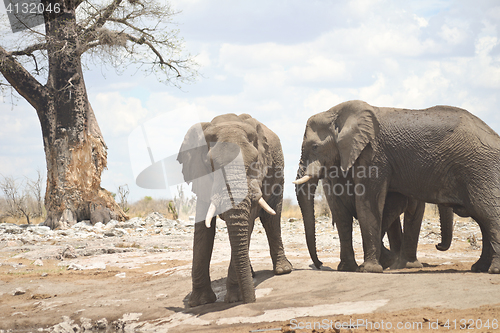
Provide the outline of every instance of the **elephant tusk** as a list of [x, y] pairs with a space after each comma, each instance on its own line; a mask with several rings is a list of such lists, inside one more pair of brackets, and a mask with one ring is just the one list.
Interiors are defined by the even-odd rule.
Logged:
[[216, 210], [216, 206], [211, 202], [210, 206], [209, 206], [205, 220], [205, 224], [207, 228], [210, 228], [211, 226], [211, 221], [214, 215]]
[[265, 200], [261, 197], [258, 201], [259, 205], [267, 212], [272, 215], [276, 215], [276, 212], [269, 206]]
[[312, 177], [308, 175], [306, 175], [301, 178], [294, 181], [291, 183], [298, 185], [308, 182]]

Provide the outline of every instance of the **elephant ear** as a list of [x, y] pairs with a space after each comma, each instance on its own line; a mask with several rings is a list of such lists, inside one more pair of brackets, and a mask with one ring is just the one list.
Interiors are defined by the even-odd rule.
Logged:
[[259, 146], [259, 152], [262, 148], [264, 150], [263, 153], [266, 154], [268, 153], [269, 149], [269, 144], [267, 138], [265, 134], [264, 129], [262, 124], [258, 123], [256, 127], [257, 134], [258, 138]]
[[193, 182], [193, 192], [197, 193], [195, 183], [197, 179], [211, 172], [210, 166], [207, 163], [208, 147], [204, 132], [212, 124], [208, 123], [199, 123], [194, 125], [190, 128], [185, 136], [177, 157], [177, 161], [182, 165], [182, 172], [185, 180], [188, 184]]
[[344, 171], [349, 170], [353, 165], [365, 147], [375, 139], [379, 132], [379, 123], [377, 118], [372, 110], [368, 109], [358, 110], [346, 110], [345, 115], [339, 114], [338, 120], [335, 124], [336, 128], [334, 129], [335, 137], [340, 156], [341, 168]]

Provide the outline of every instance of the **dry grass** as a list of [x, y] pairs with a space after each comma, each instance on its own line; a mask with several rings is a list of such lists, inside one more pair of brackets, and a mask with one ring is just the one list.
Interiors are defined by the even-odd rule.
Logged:
[[163, 199], [154, 199], [148, 196], [129, 205], [129, 210], [127, 213], [130, 218], [135, 217], [144, 217], [151, 213], [156, 212], [160, 213], [167, 218], [173, 219], [173, 215], [168, 209], [168, 205], [171, 200]]

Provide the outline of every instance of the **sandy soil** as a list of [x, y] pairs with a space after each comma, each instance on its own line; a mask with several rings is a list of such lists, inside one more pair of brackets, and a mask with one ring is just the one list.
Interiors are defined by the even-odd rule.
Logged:
[[[80, 238], [76, 237], [50, 237], [34, 244], [3, 239], [0, 244], [0, 330], [74, 332], [88, 330], [139, 332], [336, 332], [361, 331], [394, 332], [402, 330], [423, 332], [456, 331], [467, 328], [479, 332], [500, 330], [500, 275], [470, 273], [470, 267], [480, 254], [471, 235], [481, 238], [477, 226], [472, 222], [456, 223], [454, 243], [448, 252], [438, 252], [434, 247], [439, 235], [437, 221], [427, 221], [422, 228], [418, 257], [425, 267], [420, 269], [388, 270], [381, 274], [336, 272], [335, 268], [339, 262], [338, 237], [326, 219], [318, 222], [318, 242], [319, 256], [325, 267], [321, 270], [313, 269], [306, 247], [301, 221], [283, 222], [283, 235], [287, 256], [295, 267], [291, 274], [274, 277], [265, 234], [259, 222], [252, 237], [251, 258], [256, 275], [255, 280], [257, 302], [251, 304], [223, 303], [229, 255], [229, 244], [224, 227], [219, 224], [211, 271], [213, 288], [219, 298], [216, 303], [192, 308], [187, 307], [186, 300], [191, 288], [190, 270], [193, 228], [188, 226], [176, 234], [165, 234], [152, 231], [131, 232], [119, 237]], [[362, 262], [361, 237], [355, 228], [355, 245], [358, 263]], [[73, 254], [58, 260], [69, 244]]]

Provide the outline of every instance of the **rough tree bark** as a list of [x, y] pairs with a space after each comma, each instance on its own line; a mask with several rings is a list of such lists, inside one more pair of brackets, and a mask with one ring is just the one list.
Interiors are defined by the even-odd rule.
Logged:
[[[153, 43], [166, 44], [167, 40], [157, 41], [151, 33], [152, 29], [140, 29], [128, 21], [139, 17], [144, 11], [145, 6], [153, 4], [151, 0], [138, 0], [125, 2], [121, 0], [114, 0], [100, 10], [94, 10], [93, 15], [83, 20], [86, 26], [77, 21], [76, 10], [78, 6], [87, 1], [77, 0], [57, 0], [61, 9], [58, 14], [54, 11], [44, 13], [45, 27], [44, 39], [21, 50], [9, 52], [0, 46], [0, 71], [9, 84], [36, 109], [41, 126], [47, 166], [47, 187], [45, 197], [47, 218], [44, 224], [53, 228], [65, 228], [81, 220], [102, 220], [106, 222], [111, 218], [122, 220], [128, 218], [109, 192], [100, 186], [101, 174], [107, 163], [107, 148], [88, 98], [82, 70], [81, 55], [90, 49], [101, 46], [123, 47], [127, 50], [127, 42], [146, 46], [158, 59], [151, 66], [159, 65], [163, 69], [174, 70], [178, 78], [184, 61], [165, 61]], [[48, 65], [47, 82], [44, 86], [18, 61], [17, 57], [22, 56], [34, 57], [36, 51], [46, 55]], [[107, 21], [117, 24], [124, 24], [132, 33], [127, 33], [124, 29], [117, 32], [104, 27]], [[38, 72], [38, 63], [34, 59], [34, 64]], [[159, 12], [158, 16], [172, 14]], [[48, 4], [50, 0], [42, 0], [43, 4]], [[121, 14], [114, 14], [119, 7]], [[128, 7], [129, 14], [123, 14]]]

